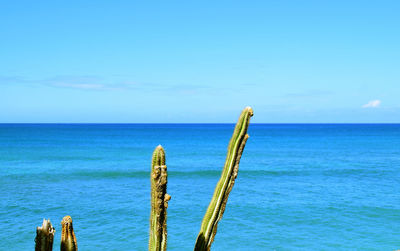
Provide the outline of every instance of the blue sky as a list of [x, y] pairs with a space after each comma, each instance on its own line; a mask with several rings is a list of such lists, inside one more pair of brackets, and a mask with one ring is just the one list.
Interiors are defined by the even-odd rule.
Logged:
[[235, 122], [241, 109], [248, 105], [253, 107], [255, 114], [253, 122], [264, 123], [287, 123], [400, 122], [400, 1], [1, 1], [0, 9], [0, 122], [130, 122], [134, 123], [155, 122]]

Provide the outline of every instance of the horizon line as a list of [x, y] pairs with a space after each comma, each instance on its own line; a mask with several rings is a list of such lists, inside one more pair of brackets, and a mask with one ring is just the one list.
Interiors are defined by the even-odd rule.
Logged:
[[[223, 122], [219, 123], [215, 122], [184, 122], [180, 123], [170, 122], [163, 123], [165, 122], [0, 122], [0, 125], [186, 125], [218, 125], [227, 124], [225, 125], [237, 124], [233, 122]], [[373, 124], [379, 125], [383, 124], [400, 125], [400, 122], [269, 122], [265, 123], [261, 122], [255, 122], [250, 124], [267, 125], [314, 125], [335, 125], [333, 124], [342, 125], [375, 125]]]

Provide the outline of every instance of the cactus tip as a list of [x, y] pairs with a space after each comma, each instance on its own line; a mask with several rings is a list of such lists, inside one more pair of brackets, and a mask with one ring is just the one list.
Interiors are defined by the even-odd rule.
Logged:
[[243, 110], [249, 112], [250, 116], [253, 116], [254, 113], [252, 108], [249, 106], [248, 106]]

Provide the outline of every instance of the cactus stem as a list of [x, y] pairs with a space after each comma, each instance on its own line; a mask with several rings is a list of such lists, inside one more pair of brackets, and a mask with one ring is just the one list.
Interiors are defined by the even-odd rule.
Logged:
[[70, 216], [66, 216], [62, 219], [61, 224], [62, 226], [61, 243], [60, 251], [76, 251], [78, 250], [77, 245], [77, 243], [75, 235], [73, 228], [72, 219]]
[[51, 220], [47, 220], [43, 219], [43, 222], [41, 227], [37, 227], [36, 233], [35, 244], [35, 251], [52, 251], [55, 230], [50, 221]]
[[226, 161], [219, 181], [215, 189], [214, 194], [208, 207], [205, 215], [203, 219], [199, 234], [197, 238], [194, 250], [197, 251], [208, 251], [210, 248], [216, 234], [218, 222], [220, 221], [223, 215], [230, 191], [232, 190], [235, 180], [237, 176], [240, 159], [244, 149], [248, 136], [247, 131], [250, 121], [250, 119], [253, 115], [253, 111], [250, 107], [246, 107], [242, 112], [239, 118], [228, 146]]
[[150, 227], [149, 250], [152, 251], [165, 251], [167, 242], [167, 228], [166, 223], [168, 202], [172, 197], [166, 193], [167, 187], [167, 169], [165, 159], [165, 154], [164, 150], [161, 145], [160, 145], [155, 148], [152, 158], [151, 175], [151, 204]]

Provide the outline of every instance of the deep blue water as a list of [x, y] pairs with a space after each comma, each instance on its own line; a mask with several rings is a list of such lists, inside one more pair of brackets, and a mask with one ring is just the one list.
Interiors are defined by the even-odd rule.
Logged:
[[[201, 221], [219, 177], [225, 158], [226, 150], [234, 125], [230, 124], [0, 124], [0, 228], [1, 250], [33, 250], [35, 230], [45, 216], [51, 220], [56, 229], [54, 250], [58, 249], [61, 234], [60, 221], [64, 215], [72, 215], [79, 250], [146, 250], [148, 241], [150, 198], [149, 170], [152, 151], [160, 143], [166, 151], [169, 176], [168, 193], [172, 195], [168, 210], [168, 250], [192, 250], [200, 227]], [[250, 137], [243, 154], [237, 179], [213, 244], [213, 250], [346, 250], [350, 249], [391, 250], [400, 249], [400, 125], [377, 124], [251, 124], [249, 130]]]

